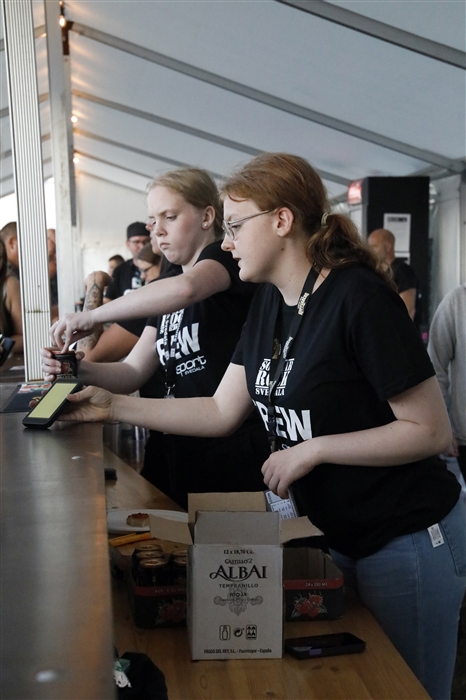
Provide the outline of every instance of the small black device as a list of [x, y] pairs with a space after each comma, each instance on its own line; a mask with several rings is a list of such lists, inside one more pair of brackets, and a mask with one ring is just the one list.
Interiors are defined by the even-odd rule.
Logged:
[[117, 480], [117, 474], [116, 469], [112, 468], [104, 468], [105, 481], [106, 480]]
[[8, 358], [12, 349], [14, 346], [16, 341], [9, 337], [4, 337], [0, 333], [0, 346], [4, 349], [0, 357], [0, 368]]
[[366, 643], [362, 640], [350, 633], [345, 632], [343, 633], [335, 633], [323, 635], [310, 636], [285, 640], [285, 650], [294, 657], [300, 659], [306, 659], [318, 657], [356, 653], [365, 651]]
[[77, 378], [70, 378], [68, 379], [57, 379], [35, 407], [26, 415], [22, 422], [26, 427], [41, 428], [46, 428], [50, 427], [59, 415], [67, 401], [66, 395], [79, 391], [82, 387], [82, 382]]

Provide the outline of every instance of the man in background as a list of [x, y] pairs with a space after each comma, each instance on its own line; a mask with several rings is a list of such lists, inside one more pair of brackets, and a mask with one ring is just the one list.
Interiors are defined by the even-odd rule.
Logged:
[[4, 243], [8, 260], [8, 275], [12, 275], [19, 279], [19, 258], [17, 234], [17, 227], [16, 222], [9, 222], [0, 230], [0, 236]]
[[122, 263], [116, 267], [113, 273], [113, 278], [105, 293], [105, 302], [110, 301], [126, 294], [142, 286], [141, 274], [139, 268], [133, 263], [137, 255], [143, 246], [150, 242], [150, 238], [144, 223], [140, 222], [134, 222], [128, 226], [126, 246], [132, 255], [132, 258]]
[[387, 268], [391, 268], [394, 281], [397, 286], [398, 292], [405, 304], [411, 318], [418, 327], [421, 321], [420, 316], [419, 302], [420, 298], [418, 280], [412, 268], [403, 260], [395, 257], [395, 237], [392, 232], [386, 229], [376, 229], [369, 234], [367, 241], [382, 262]]
[[108, 261], [108, 275], [113, 276], [114, 269], [124, 262], [124, 258], [121, 255], [117, 254], [112, 256], [111, 256]]
[[[0, 237], [4, 242], [8, 260], [8, 269], [7, 274], [16, 277], [18, 280], [20, 276], [19, 267], [19, 257], [17, 233], [17, 226], [16, 222], [9, 222], [0, 231]], [[56, 252], [55, 229], [47, 229], [48, 268], [50, 283], [50, 293], [51, 313], [52, 321], [58, 318], [58, 304], [57, 281], [56, 256]]]

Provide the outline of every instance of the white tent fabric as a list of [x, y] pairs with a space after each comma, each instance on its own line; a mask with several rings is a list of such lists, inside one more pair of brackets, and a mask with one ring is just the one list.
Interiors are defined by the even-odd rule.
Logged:
[[[349, 182], [365, 177], [428, 174], [436, 181], [436, 210], [432, 220], [432, 298], [434, 306], [451, 287], [462, 282], [466, 271], [466, 244], [460, 244], [465, 235], [466, 187], [459, 184], [466, 167], [466, 2], [462, 0], [345, 0], [339, 1], [307, 0], [63, 0], [68, 25], [73, 113], [78, 119], [74, 129], [78, 215], [77, 239], [82, 253], [78, 262], [77, 280], [98, 267], [105, 269], [110, 255], [126, 252], [124, 230], [128, 222], [145, 218], [144, 194], [148, 181], [161, 172], [186, 163], [205, 168], [218, 178], [260, 151], [286, 151], [303, 155], [319, 170], [334, 202], [345, 202]], [[33, 0], [45, 179], [52, 176], [49, 92], [43, 0]], [[0, 50], [0, 197], [14, 191], [4, 50]]]
[[[331, 196], [344, 195], [348, 181], [371, 175], [407, 175], [435, 166], [432, 172], [457, 172], [463, 168], [466, 153], [465, 120], [465, 70], [275, 1], [162, 2], [65, 0], [66, 19], [74, 23], [69, 34], [74, 112], [78, 118], [74, 137], [80, 171], [141, 191], [153, 173], [183, 163], [202, 166], [219, 176], [257, 152], [282, 150], [304, 155], [321, 171]], [[305, 4], [333, 5], [465, 52], [465, 3], [445, 0], [410, 2], [387, 1], [326, 3], [315, 0]], [[51, 174], [46, 48], [43, 35], [36, 40], [39, 90], [44, 99], [41, 110], [46, 176]], [[4, 194], [12, 190], [11, 146], [8, 125], [4, 55], [1, 51], [1, 120], [2, 184]], [[160, 64], [163, 59], [178, 61], [225, 86], [214, 84]], [[39, 30], [44, 23], [43, 2], [34, 2], [35, 25]], [[252, 99], [227, 89], [230, 81], [252, 91]], [[302, 109], [304, 117], [284, 110], [287, 105]], [[276, 107], [258, 100], [263, 97], [279, 100]], [[393, 147], [379, 146], [378, 139], [390, 139]], [[148, 50], [146, 59], [133, 53]], [[114, 47], [118, 40], [123, 40], [122, 50]]]

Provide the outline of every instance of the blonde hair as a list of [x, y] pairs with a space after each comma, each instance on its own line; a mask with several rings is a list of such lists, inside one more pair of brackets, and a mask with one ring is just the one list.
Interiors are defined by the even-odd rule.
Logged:
[[197, 168], [190, 168], [186, 167], [165, 173], [153, 180], [148, 186], [147, 191], [149, 192], [155, 187], [160, 186], [165, 187], [178, 193], [190, 204], [200, 210], [211, 206], [215, 209], [214, 232], [217, 239], [222, 238], [222, 221], [223, 217], [222, 206], [217, 186], [215, 182], [207, 171]]
[[391, 277], [384, 269], [375, 253], [362, 241], [353, 222], [344, 215], [331, 213], [326, 190], [321, 178], [312, 166], [304, 158], [284, 153], [264, 153], [254, 158], [226, 179], [221, 188], [221, 197], [228, 196], [232, 199], [250, 199], [262, 210], [273, 210], [283, 206], [289, 208], [294, 216], [293, 226], [305, 232], [308, 236], [307, 253], [308, 258], [317, 269], [334, 269], [361, 264], [373, 270], [393, 288]]

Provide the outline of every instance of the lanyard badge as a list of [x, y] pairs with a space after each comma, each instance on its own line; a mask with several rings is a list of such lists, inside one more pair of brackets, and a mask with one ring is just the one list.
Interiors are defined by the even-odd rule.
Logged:
[[171, 314], [167, 315], [164, 330], [164, 348], [168, 356], [164, 369], [165, 371], [165, 399], [171, 399], [175, 398], [174, 393], [176, 374], [176, 359], [175, 355], [184, 314], [184, 309], [180, 312], [176, 312], [178, 315], [173, 333], [168, 332], [171, 325]]
[[282, 333], [282, 319], [280, 305], [277, 311], [274, 330], [273, 349], [270, 366], [267, 414], [268, 436], [270, 449], [273, 454], [277, 449], [277, 433], [275, 403], [275, 393], [281, 379], [292, 344], [299, 330], [303, 318], [307, 303], [312, 293], [313, 288], [318, 276], [318, 272], [312, 267], [307, 277], [302, 290], [291, 325], [289, 335], [282, 349], [280, 340]]

